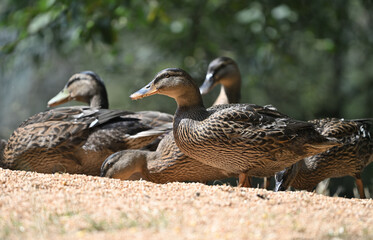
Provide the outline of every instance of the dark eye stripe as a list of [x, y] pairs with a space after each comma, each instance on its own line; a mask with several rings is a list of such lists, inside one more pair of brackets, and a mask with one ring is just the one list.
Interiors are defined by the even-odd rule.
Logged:
[[70, 79], [66, 85], [66, 87], [68, 87], [73, 83], [77, 81], [85, 79], [89, 80], [91, 79], [85, 78], [84, 74], [85, 75], [87, 75], [91, 77], [92, 79], [93, 80], [97, 82], [101, 85], [104, 86], [104, 82], [103, 81], [98, 75], [91, 71], [85, 71], [77, 74], [77, 76], [72, 79]]
[[160, 79], [172, 77], [177, 76], [186, 76], [185, 72], [183, 70], [175, 68], [176, 69], [168, 69], [164, 72], [159, 75], [155, 78], [154, 83], [157, 83]]
[[66, 89], [68, 87], [73, 83], [79, 80], [81, 80], [81, 78], [77, 76], [77, 77], [74, 78], [69, 80], [67, 84], [66, 85]]
[[214, 75], [222, 69], [226, 67], [226, 66], [231, 64], [233, 62], [229, 59], [227, 59], [222, 62], [214, 69], [212, 71]]

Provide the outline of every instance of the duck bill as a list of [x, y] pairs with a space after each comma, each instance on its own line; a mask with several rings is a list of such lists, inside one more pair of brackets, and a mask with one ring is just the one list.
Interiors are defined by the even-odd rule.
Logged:
[[149, 96], [154, 95], [158, 93], [158, 89], [152, 84], [152, 82], [146, 86], [142, 88], [136, 92], [130, 95], [130, 97], [132, 100], [136, 100]]
[[48, 101], [48, 107], [53, 107], [67, 102], [71, 100], [70, 94], [67, 88], [64, 88], [63, 90], [54, 97]]
[[214, 83], [215, 83], [214, 79], [213, 74], [209, 73], [210, 74], [207, 74], [204, 82], [200, 87], [199, 89], [201, 94], [206, 94], [212, 90], [215, 85]]

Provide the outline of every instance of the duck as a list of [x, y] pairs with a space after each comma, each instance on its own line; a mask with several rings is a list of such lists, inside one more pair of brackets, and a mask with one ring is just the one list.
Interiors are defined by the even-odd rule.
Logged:
[[[216, 58], [209, 63], [207, 73], [205, 79], [203, 83], [199, 88], [201, 95], [206, 95], [219, 85], [220, 85], [220, 92], [217, 98], [213, 104], [215, 106], [221, 104], [226, 104], [239, 103], [241, 99], [241, 76], [239, 68], [237, 63], [231, 58], [224, 56]], [[269, 181], [264, 177], [264, 188], [269, 188]], [[247, 187], [252, 187], [251, 182], [252, 182], [250, 176], [246, 183], [249, 184]]]
[[212, 181], [226, 178], [233, 175], [221, 169], [220, 169], [209, 166], [189, 157], [179, 150], [175, 142], [172, 131], [161, 140], [156, 151], [140, 150], [125, 150], [114, 153], [107, 158], [102, 165], [101, 170], [101, 177], [114, 178], [124, 180], [138, 180], [140, 179], [160, 184], [172, 182], [199, 182], [204, 183], [208, 181]]
[[263, 107], [253, 104], [230, 104], [218, 105], [205, 109], [199, 89], [190, 75], [185, 71], [179, 68], [168, 68], [159, 72], [149, 84], [132, 94], [130, 98], [135, 100], [157, 94], [165, 95], [175, 99], [177, 106], [173, 123], [173, 134], [177, 145], [184, 154], [205, 164], [234, 174], [239, 177], [239, 184], [243, 185], [248, 176], [264, 177], [271, 176], [285, 168], [290, 166], [303, 158], [317, 154], [340, 144], [323, 136], [316, 131], [314, 125], [310, 123], [293, 119], [270, 106]]
[[[54, 97], [48, 101], [48, 107], [53, 107], [58, 106], [65, 103], [73, 100], [87, 104], [92, 108], [107, 109], [109, 108], [108, 96], [105, 85], [103, 81], [98, 74], [92, 71], [82, 71], [84, 72], [77, 73], [71, 76], [66, 84], [62, 90]], [[157, 111], [139, 111], [137, 112], [132, 112], [131, 116], [138, 118], [141, 118], [142, 122], [148, 124], [153, 127], [157, 127], [162, 126], [169, 123], [173, 121], [173, 116], [170, 114]]]
[[[327, 178], [334, 177], [341, 177], [347, 175], [355, 177], [355, 180], [360, 196], [365, 197], [363, 185], [360, 171], [372, 161], [367, 154], [369, 147], [370, 136], [368, 131], [369, 119], [355, 120], [348, 120], [332, 118], [323, 118], [308, 121], [317, 125], [317, 130], [322, 134], [332, 136], [336, 130], [339, 138], [343, 137], [347, 139], [341, 147], [335, 147], [323, 153], [303, 159], [290, 168], [288, 168], [276, 174], [277, 182], [275, 190], [285, 190], [291, 186], [297, 189], [311, 191], [315, 188], [318, 183]], [[233, 59], [226, 57], [220, 57], [215, 59], [209, 64], [208, 69], [204, 83], [200, 87], [200, 91], [202, 95], [209, 93], [215, 87], [221, 84], [221, 90], [219, 96], [214, 104], [223, 104], [239, 102], [241, 79], [239, 68]], [[357, 139], [356, 141], [356, 136], [365, 136]], [[290, 186], [289, 181], [294, 181]], [[329, 168], [335, 167], [334, 170]], [[340, 166], [343, 164], [347, 166]]]
[[355, 182], [361, 199], [366, 197], [364, 190], [364, 186], [361, 178], [361, 174], [366, 166], [373, 162], [373, 142], [370, 135], [369, 129], [372, 123], [373, 119], [363, 119], [349, 120], [334, 118], [327, 118], [325, 119], [316, 119], [311, 121], [317, 126], [318, 131], [325, 135], [336, 138], [343, 144], [340, 146], [336, 146], [322, 153], [308, 157], [281, 171], [275, 175], [276, 183], [275, 191], [283, 191], [287, 189], [291, 186], [300, 190], [313, 191], [317, 184], [327, 178], [334, 178], [346, 176], [351, 176], [355, 178]]
[[[153, 111], [134, 112], [122, 110], [109, 110], [106, 90], [102, 80], [98, 75], [90, 71], [86, 71], [74, 75], [69, 79], [63, 90], [48, 102], [48, 106], [55, 106], [71, 100], [83, 101], [90, 106], [59, 107], [35, 114], [24, 121], [11, 135], [5, 147], [1, 166], [14, 170], [24, 170], [45, 173], [65, 172], [73, 174], [100, 175], [100, 169], [103, 162], [107, 157], [115, 152], [126, 149], [140, 149], [152, 144], [172, 129], [172, 115]], [[154, 122], [155, 116], [159, 120]]]
[[[219, 94], [215, 101], [214, 100], [213, 106], [222, 104], [226, 104], [239, 103], [241, 99], [241, 76], [239, 68], [237, 63], [231, 58], [224, 56], [216, 58], [209, 63], [205, 79], [203, 83], [199, 88], [201, 95], [206, 95], [213, 90], [216, 86], [221, 85]], [[252, 187], [251, 182], [252, 182], [250, 176], [246, 182], [245, 187]], [[269, 188], [268, 187], [269, 183], [265, 177], [265, 187]]]
[[239, 103], [241, 99], [241, 76], [239, 68], [237, 64], [233, 59], [228, 57], [223, 56], [217, 58], [210, 62], [208, 68], [207, 73], [205, 79], [203, 83], [199, 89], [201, 94], [205, 95], [213, 90], [216, 86], [221, 85], [220, 92], [217, 98], [213, 104], [213, 106], [221, 104], [226, 104]]
[[[188, 181], [205, 183], [211, 181], [223, 179], [235, 176], [231, 173], [207, 165], [185, 155], [177, 146], [172, 131], [163, 137], [156, 151], [138, 150], [124, 150], [113, 154], [106, 159], [102, 165], [101, 170], [101, 177], [117, 178], [123, 180], [136, 180], [141, 179], [157, 183], [180, 182]], [[250, 179], [249, 179], [239, 186], [242, 187], [251, 187]], [[215, 60], [211, 62], [210, 66], [217, 64], [228, 58], [223, 58], [219, 61]], [[220, 101], [219, 99], [228, 99], [225, 94], [221, 97], [218, 97], [215, 103]], [[206, 77], [214, 71], [209, 66], [209, 68]], [[218, 80], [215, 74], [215, 80]], [[235, 61], [231, 60], [232, 64]]]

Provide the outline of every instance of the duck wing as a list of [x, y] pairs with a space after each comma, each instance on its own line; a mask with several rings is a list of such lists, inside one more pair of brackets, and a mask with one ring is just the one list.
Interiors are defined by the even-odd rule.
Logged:
[[220, 133], [225, 133], [224, 137], [228, 139], [240, 139], [243, 141], [270, 138], [275, 139], [278, 141], [289, 141], [296, 137], [301, 133], [309, 131], [315, 134], [314, 124], [293, 119], [286, 115], [281, 113], [271, 106], [260, 106], [253, 104], [235, 104], [233, 105], [227, 105], [216, 108], [209, 108], [212, 112], [209, 118], [202, 122], [202, 126], [205, 130], [205, 125], [216, 126], [215, 128], [207, 128], [211, 131], [217, 131]]
[[254, 104], [235, 104], [229, 105], [218, 106], [207, 109], [208, 115], [201, 120], [194, 120], [191, 118], [184, 118], [176, 122], [176, 132], [174, 126], [174, 133], [176, 142], [179, 147], [185, 154], [202, 162], [208, 165], [226, 170], [230, 172], [247, 172], [253, 176], [269, 176], [282, 169], [289, 166], [305, 157], [313, 155], [324, 151], [338, 144], [331, 142], [317, 132], [312, 123], [295, 120], [269, 106], [262, 107]]
[[337, 139], [340, 141], [344, 141], [348, 138], [352, 138], [354, 139], [358, 136], [366, 137], [370, 137], [370, 128], [373, 123], [373, 118], [357, 119], [349, 120], [333, 118], [325, 118], [323, 119], [317, 119], [309, 121], [315, 125], [318, 132], [324, 136]]
[[[24, 162], [32, 161], [36, 166], [40, 158], [46, 160], [55, 158], [58, 159], [70, 159], [80, 165], [85, 158], [94, 158], [85, 154], [88, 152], [92, 152], [100, 159], [116, 151], [131, 148], [139, 148], [145, 146], [153, 141], [167, 130], [155, 130], [150, 126], [142, 122], [141, 119], [129, 116], [132, 112], [116, 110], [98, 109], [92, 109], [84, 107], [73, 107], [71, 108], [60, 108], [37, 114], [31, 117], [23, 123], [14, 131], [9, 140], [5, 150], [2, 165], [9, 168], [18, 169], [24, 169]], [[25, 170], [35, 169], [31, 167]], [[146, 131], [146, 134], [139, 134]], [[170, 127], [166, 129], [169, 131]]]

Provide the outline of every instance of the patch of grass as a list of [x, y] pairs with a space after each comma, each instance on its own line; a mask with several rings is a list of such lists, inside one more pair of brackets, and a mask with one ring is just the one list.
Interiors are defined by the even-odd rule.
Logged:
[[45, 209], [42, 209], [41, 211], [33, 216], [33, 219], [23, 219], [22, 217], [12, 216], [6, 219], [0, 216], [0, 239], [5, 239], [17, 237], [18, 238], [23, 238], [24, 235], [46, 236], [52, 229], [55, 233], [56, 231], [60, 234], [64, 234], [67, 232], [64, 225], [62, 220], [66, 220], [80, 213], [76, 211], [69, 211], [61, 213], [54, 213], [49, 212]]
[[25, 230], [25, 229], [20, 221], [12, 217], [9, 219], [5, 219], [1, 217], [0, 218], [0, 239], [6, 239], [12, 235], [12, 234], [16, 234], [17, 235], [22, 234]]
[[330, 230], [329, 231], [327, 237], [329, 239], [350, 239], [351, 236], [349, 236], [347, 231], [346, 227], [342, 226], [336, 229]]
[[145, 229], [152, 228], [156, 229], [165, 228], [168, 226], [168, 221], [164, 213], [162, 212], [154, 216], [149, 216], [142, 218], [137, 218], [131, 217], [127, 214], [122, 212], [118, 218], [109, 221], [105, 219], [101, 219], [99, 220], [95, 219], [90, 215], [85, 215], [85, 220], [88, 224], [87, 227], [79, 230], [84, 231], [90, 232], [97, 231], [115, 231], [123, 229], [132, 228], [143, 228]]
[[168, 221], [165, 213], [161, 211], [143, 213], [140, 215], [130, 215], [126, 213], [119, 213], [119, 216], [105, 217], [96, 216], [83, 212], [68, 210], [59, 214], [43, 208], [38, 212], [30, 217], [32, 218], [16, 215], [5, 218], [4, 217], [0, 218], [0, 239], [14, 239], [43, 238], [47, 239], [51, 236], [56, 235], [60, 235], [73, 234], [79, 232], [114, 232], [119, 230], [132, 228], [139, 229], [162, 229], [168, 227]]

